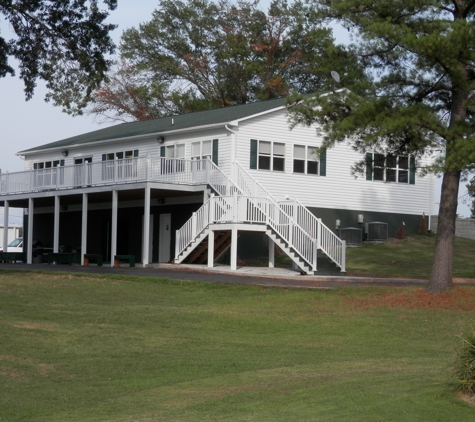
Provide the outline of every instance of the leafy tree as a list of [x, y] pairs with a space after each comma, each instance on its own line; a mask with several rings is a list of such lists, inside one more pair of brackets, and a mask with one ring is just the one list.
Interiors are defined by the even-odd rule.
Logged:
[[[109, 35], [110, 31], [116, 26], [104, 23], [108, 13], [99, 9], [98, 0], [57, 0], [53, 1], [41, 0], [0, 0], [0, 14], [10, 25], [15, 37], [9, 40], [0, 37], [0, 77], [15, 73], [9, 62], [10, 56], [18, 60], [20, 77], [24, 81], [26, 99], [31, 99], [38, 78], [45, 80], [49, 91], [45, 100], [52, 100], [55, 105], [63, 106], [64, 110], [71, 113], [80, 111], [85, 105], [91, 93], [104, 78], [110, 63], [104, 56], [113, 53], [115, 47]], [[103, 0], [109, 10], [115, 10], [118, 0]]]
[[310, 5], [321, 18], [337, 21], [352, 33], [354, 42], [347, 48], [367, 70], [368, 79], [357, 83], [348, 82], [339, 94], [317, 98], [305, 107], [296, 107], [294, 123], [321, 124], [325, 139], [325, 146], [329, 147], [344, 139], [352, 142], [355, 148], [363, 153], [374, 150], [391, 155], [413, 155], [417, 157], [433, 148], [444, 149], [444, 158], [430, 169], [443, 172], [443, 177], [434, 262], [427, 292], [438, 292], [452, 288], [452, 272], [458, 190], [461, 173], [473, 167], [475, 160], [475, 91], [475, 0], [401, 0], [385, 1], [363, 0], [321, 0]]
[[[266, 13], [260, 10], [258, 1], [249, 2], [240, 0], [236, 3], [226, 0], [215, 3], [208, 0], [161, 0], [150, 21], [124, 32], [120, 47], [122, 59], [126, 60], [129, 78], [142, 80], [137, 89], [149, 92], [154, 90], [153, 86], [159, 83], [162, 89], [155, 94], [161, 98], [152, 103], [145, 99], [141, 104], [142, 108], [148, 110], [143, 117], [158, 116], [171, 112], [167, 105], [173, 104], [184, 112], [220, 107], [285, 96], [292, 88], [304, 93], [320, 91], [325, 87], [330, 70], [336, 66], [348, 68], [350, 73], [355, 66], [349, 63], [351, 59], [342, 48], [335, 46], [331, 30], [321, 27], [312, 16], [306, 14], [303, 4], [299, 0], [290, 5], [284, 0], [274, 0]], [[128, 112], [131, 99], [124, 96], [124, 91], [113, 85], [118, 73], [111, 73], [109, 85], [103, 85], [102, 89], [112, 94], [104, 98], [100, 89], [94, 97], [97, 106], [90, 111], [95, 114], [99, 108], [103, 117], [114, 119], [119, 115], [130, 120], [141, 119], [136, 114]], [[139, 97], [134, 92], [130, 97]]]

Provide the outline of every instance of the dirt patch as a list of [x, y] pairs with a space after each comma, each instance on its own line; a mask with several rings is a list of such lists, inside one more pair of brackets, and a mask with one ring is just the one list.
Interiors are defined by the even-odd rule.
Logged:
[[473, 407], [475, 407], [475, 396], [474, 394], [458, 392], [457, 391], [456, 395], [458, 399], [472, 406]]
[[372, 297], [345, 299], [358, 307], [383, 307], [409, 309], [442, 309], [462, 311], [475, 311], [475, 290], [462, 287], [455, 287], [453, 290], [437, 294], [425, 293], [423, 288], [406, 292], [392, 292], [381, 295], [376, 295]]

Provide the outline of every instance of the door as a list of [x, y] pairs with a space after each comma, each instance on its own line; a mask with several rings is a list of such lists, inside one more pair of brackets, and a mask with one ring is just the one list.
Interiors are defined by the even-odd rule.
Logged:
[[160, 214], [159, 229], [159, 262], [170, 262], [171, 238], [171, 214]]

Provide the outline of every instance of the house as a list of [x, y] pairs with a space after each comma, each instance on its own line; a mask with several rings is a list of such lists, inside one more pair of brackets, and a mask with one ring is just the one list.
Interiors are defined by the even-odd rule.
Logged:
[[[242, 233], [269, 239], [269, 266], [273, 263], [274, 243], [278, 244], [304, 272], [311, 273], [318, 271], [317, 252], [322, 251], [344, 271], [345, 267], [345, 246], [338, 235], [337, 226], [364, 228], [364, 223], [379, 222], [386, 223], [391, 236], [404, 221], [407, 233], [415, 231], [422, 215], [429, 215], [433, 204], [433, 176], [419, 177], [412, 157], [383, 157], [368, 150], [366, 176], [354, 178], [350, 170], [352, 165], [363, 157], [344, 142], [318, 156], [316, 152], [321, 141], [313, 128], [299, 127], [290, 130], [284, 99], [272, 100], [139, 122], [122, 124], [20, 151], [17, 155], [24, 156], [24, 172], [0, 174], [0, 206], [26, 208], [25, 231], [27, 235], [27, 262], [32, 263], [31, 242], [37, 238], [57, 252], [61, 246], [80, 251], [81, 263], [85, 254], [100, 254], [113, 265], [115, 255], [128, 255], [145, 265], [158, 262], [208, 262], [209, 267], [230, 244], [232, 269], [236, 267], [238, 235]], [[248, 250], [257, 242], [251, 241]]]

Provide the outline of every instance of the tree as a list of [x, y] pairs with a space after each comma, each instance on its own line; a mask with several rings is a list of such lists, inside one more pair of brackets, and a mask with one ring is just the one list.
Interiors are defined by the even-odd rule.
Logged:
[[347, 48], [367, 70], [368, 79], [359, 83], [345, 83], [346, 90], [336, 95], [320, 97], [305, 107], [296, 107], [295, 123], [321, 123], [325, 138], [325, 146], [329, 147], [344, 139], [350, 140], [356, 149], [363, 153], [373, 149], [392, 155], [412, 155], [417, 157], [433, 148], [445, 150], [443, 163], [434, 165], [432, 169], [443, 172], [443, 177], [435, 254], [430, 281], [425, 291], [438, 292], [452, 288], [453, 255], [458, 189], [461, 173], [472, 167], [475, 160], [475, 122], [474, 118], [475, 60], [475, 31], [474, 26], [475, 0], [395, 0], [391, 1], [341, 0], [321, 0], [311, 6], [322, 19], [337, 20], [354, 35], [354, 43]]
[[[120, 47], [122, 59], [126, 61], [130, 79], [141, 79], [140, 90], [153, 90], [152, 85], [159, 83], [162, 88], [159, 93], [160, 100], [153, 105], [146, 100], [140, 105], [148, 111], [147, 116], [159, 116], [170, 112], [166, 105], [174, 104], [180, 111], [187, 112], [286, 96], [292, 88], [304, 93], [320, 91], [325, 87], [330, 70], [336, 66], [347, 67], [351, 73], [354, 66], [343, 49], [335, 45], [330, 29], [323, 28], [310, 16], [306, 15], [304, 6], [299, 0], [290, 5], [284, 0], [274, 0], [266, 13], [260, 10], [258, 1], [248, 2], [240, 0], [236, 3], [226, 0], [217, 3], [207, 0], [161, 0], [150, 21], [124, 32]], [[113, 82], [119, 74], [112, 72], [110, 81], [94, 94], [95, 104], [101, 111], [102, 116], [114, 120], [119, 115], [130, 120], [140, 119], [137, 115], [129, 112], [129, 98]], [[101, 90], [107, 90], [111, 95], [104, 98]], [[95, 115], [97, 108], [90, 111]]]
[[[109, 14], [99, 9], [97, 0], [58, 0], [54, 1], [38, 0], [0, 0], [0, 14], [10, 25], [15, 37], [9, 40], [0, 37], [0, 77], [4, 77], [8, 74], [14, 76], [14, 69], [9, 63], [9, 57], [17, 59], [21, 78], [24, 82], [26, 99], [30, 99], [33, 95], [37, 79], [43, 79], [48, 89], [46, 100], [52, 100], [55, 105], [62, 106], [64, 111], [71, 113], [79, 113], [89, 99], [91, 93], [103, 80], [111, 62], [104, 55], [114, 53], [115, 47], [109, 35], [110, 31], [114, 29], [115, 25], [103, 23]], [[115, 10], [118, 0], [103, 0], [109, 10]]]

